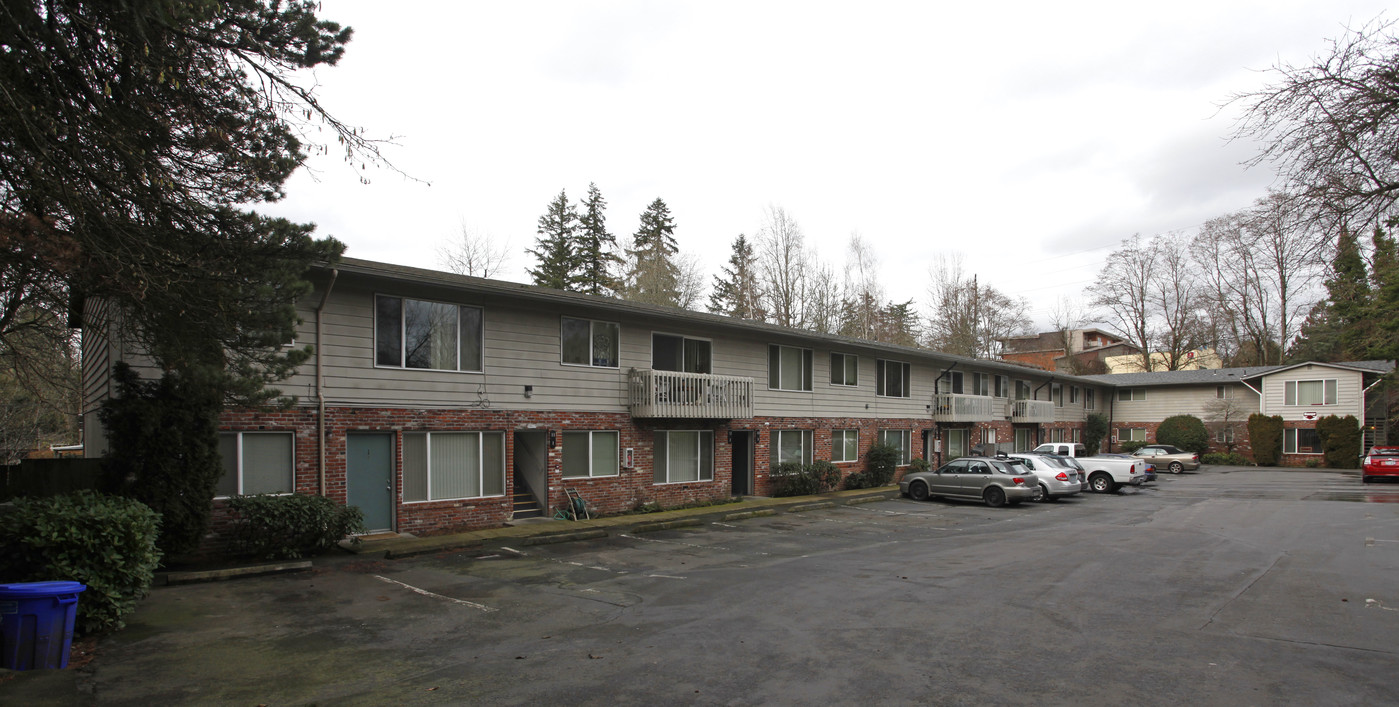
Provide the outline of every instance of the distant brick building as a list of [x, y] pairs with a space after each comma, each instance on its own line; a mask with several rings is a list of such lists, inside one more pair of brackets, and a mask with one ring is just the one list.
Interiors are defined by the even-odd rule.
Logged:
[[1135, 348], [1122, 339], [1102, 330], [1094, 328], [1068, 330], [1064, 332], [1056, 331], [1001, 339], [1002, 349], [1000, 358], [1005, 361], [1015, 362], [1051, 371], [1107, 372], [1100, 364], [1103, 356], [1135, 352]]

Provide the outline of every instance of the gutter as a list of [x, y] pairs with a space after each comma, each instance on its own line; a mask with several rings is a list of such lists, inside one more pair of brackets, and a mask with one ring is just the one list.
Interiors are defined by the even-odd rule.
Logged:
[[331, 268], [331, 276], [320, 303], [316, 309], [315, 358], [315, 391], [317, 402], [317, 439], [319, 496], [326, 496], [326, 433], [323, 366], [323, 313], [339, 273], [338, 269]]
[[1257, 389], [1250, 385], [1245, 379], [1240, 378], [1239, 382], [1249, 389], [1257, 394], [1259, 398], [1258, 411], [1259, 414], [1263, 414], [1263, 403], [1264, 401], [1261, 389]]

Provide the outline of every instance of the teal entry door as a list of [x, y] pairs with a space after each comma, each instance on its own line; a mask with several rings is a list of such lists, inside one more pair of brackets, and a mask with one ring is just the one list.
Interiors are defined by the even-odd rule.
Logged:
[[364, 525], [367, 531], [393, 530], [394, 489], [393, 485], [394, 453], [394, 436], [390, 433], [352, 433], [347, 435], [346, 479], [348, 504], [360, 507], [364, 517]]

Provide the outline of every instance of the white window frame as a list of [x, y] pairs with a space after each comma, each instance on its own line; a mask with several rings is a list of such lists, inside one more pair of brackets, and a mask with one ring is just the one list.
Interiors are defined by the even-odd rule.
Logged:
[[[245, 495], [244, 476], [243, 442], [245, 437], [250, 435], [263, 436], [283, 436], [289, 438], [291, 442], [290, 473], [288, 490], [273, 492], [260, 492], [269, 495], [289, 495], [295, 493], [296, 473], [296, 441], [294, 432], [286, 431], [224, 431], [219, 433], [219, 437], [230, 436], [235, 437], [235, 459], [233, 463], [236, 475], [236, 495]], [[217, 488], [215, 499], [231, 498], [226, 495], [217, 495]], [[222, 473], [220, 479], [224, 478]]]
[[964, 394], [964, 376], [962, 371], [947, 371], [940, 376], [939, 381], [938, 392], [948, 394]]
[[1290, 428], [1284, 428], [1283, 447], [1283, 454], [1308, 455], [1314, 455], [1319, 456], [1323, 454], [1320, 442], [1319, 433], [1313, 428], [1305, 428], [1317, 435], [1317, 444], [1312, 448], [1317, 451], [1305, 452], [1298, 451], [1299, 445], [1299, 428]]
[[[402, 436], [419, 435], [424, 436], [424, 451], [426, 468], [426, 499], [407, 500], [403, 499], [404, 504], [418, 504], [484, 498], [496, 498], [505, 496], [506, 483], [505, 474], [506, 455], [504, 433], [491, 431], [463, 430], [405, 431]], [[500, 470], [502, 492], [498, 494], [484, 494], [476, 496], [461, 496], [437, 498], [433, 496], [433, 474], [431, 437], [435, 434], [450, 435], [478, 435], [477, 450], [477, 488], [484, 490], [486, 485], [486, 470], [484, 465], [485, 451], [484, 437], [488, 435], [499, 437], [501, 446], [501, 466]]]
[[[955, 458], [969, 455], [971, 451], [970, 430], [966, 428], [947, 428], [947, 433], [946, 448], [944, 457], [950, 460]], [[953, 456], [952, 451], [954, 444], [954, 437], [959, 437], [963, 453]]]
[[[620, 324], [616, 322], [580, 317], [561, 315], [559, 326], [559, 365], [581, 367], [611, 369], [616, 370], [620, 368], [620, 340], [622, 334]], [[571, 320], [589, 323], [588, 343], [589, 359], [587, 363], [570, 362], [564, 359], [565, 345], [563, 327], [566, 320]], [[595, 363], [594, 348], [597, 335], [596, 327], [600, 324], [614, 326], [615, 336], [613, 342], [614, 365], [599, 365]]]
[[[694, 429], [685, 430], [657, 430], [656, 435], [665, 434], [667, 456], [673, 447], [671, 440], [672, 436], [678, 433], [696, 433], [696, 447], [695, 452], [700, 463], [698, 474], [699, 478], [694, 480], [670, 480], [670, 464], [668, 458], [664, 461], [666, 481], [655, 480], [655, 473], [660, 470], [658, 466], [661, 462], [654, 453], [653, 446], [653, 485], [661, 485], [710, 483], [714, 482], [714, 443], [712, 430]], [[707, 457], [704, 452], [706, 445], [710, 451]], [[709, 460], [707, 468], [703, 463], [706, 458]]]
[[[844, 429], [835, 429], [831, 431], [831, 462], [853, 462], [858, 461], [860, 455], [859, 440], [859, 430], [855, 428], [848, 428]], [[846, 458], [846, 446], [853, 437], [854, 443], [854, 455]]]
[[1009, 398], [1011, 391], [1010, 380], [1008, 376], [1002, 375], [994, 375], [994, 384], [993, 397], [1004, 399]]
[[1118, 402], [1144, 401], [1146, 398], [1146, 388], [1137, 387], [1135, 388], [1119, 388], [1117, 398]]
[[1084, 410], [1095, 410], [1095, 389], [1089, 388], [1084, 388], [1083, 394], [1084, 406]]
[[1075, 385], [1073, 386], [1069, 386], [1069, 404], [1078, 404], [1079, 400], [1080, 388]]
[[[406, 370], [440, 371], [466, 373], [483, 373], [485, 358], [485, 332], [486, 324], [484, 308], [479, 306], [390, 294], [376, 293], [374, 297], [374, 320], [372, 358], [375, 368]], [[456, 307], [457, 331], [455, 356], [456, 368], [411, 367], [407, 365], [407, 307], [409, 301], [429, 304]], [[399, 301], [399, 341], [398, 364], [380, 363], [378, 347], [380, 330], [379, 301], [383, 299], [395, 299]], [[461, 315], [462, 308], [476, 310], [479, 314], [479, 329], [475, 332], [478, 348], [477, 352], [481, 367], [474, 369], [462, 368], [464, 356], [463, 339], [466, 334]]]
[[1217, 429], [1215, 435], [1215, 441], [1224, 444], [1234, 443], [1236, 438], [1235, 430], [1231, 424]]
[[[813, 382], [814, 354], [812, 349], [778, 344], [769, 344], [769, 390], [776, 390], [792, 392], [813, 392]], [[782, 353], [785, 348], [801, 352], [802, 365], [801, 378], [801, 388], [786, 388], [782, 387], [783, 372], [782, 367]]]
[[[852, 387], [858, 386], [858, 355], [838, 352], [830, 352], [830, 369], [828, 378], [831, 386]], [[846, 375], [847, 360], [854, 360], [855, 374], [852, 378]], [[838, 369], [840, 381], [836, 381]], [[841, 360], [837, 367], [837, 358]]]
[[[651, 338], [650, 364], [654, 369], [655, 361], [656, 337], [664, 337], [680, 340], [681, 364], [681, 369], [655, 369], [660, 370], [696, 373], [708, 375], [713, 373], [713, 340], [711, 339], [667, 332], [653, 331]], [[692, 342], [708, 345], [707, 361], [709, 370], [701, 371], [684, 371], [685, 355], [686, 346]]]
[[[1016, 379], [1014, 394], [1016, 400], [1027, 400], [1034, 399], [1034, 389], [1029, 380], [1020, 379]], [[1021, 397], [1022, 389], [1024, 397]]]
[[912, 459], [911, 430], [907, 429], [879, 429], [877, 439], [881, 445], [888, 445], [891, 437], [898, 437], [897, 444], [889, 445], [898, 447], [900, 451], [900, 460], [897, 466], [906, 466], [910, 464]]
[[[911, 397], [911, 363], [886, 359], [876, 359], [876, 397], [885, 397], [906, 399]], [[901, 381], [902, 394], [898, 395], [888, 395], [889, 385], [892, 374], [896, 369], [903, 380]]]
[[[586, 434], [587, 450], [587, 461], [588, 469], [586, 474], [569, 474], [564, 465], [564, 456], [560, 457], [560, 468], [561, 478], [569, 479], [598, 478], [614, 477], [619, 475], [621, 463], [620, 453], [620, 430], [563, 430], [561, 435], [564, 448], [568, 446], [570, 437], [577, 438]], [[607, 435], [614, 435], [613, 439], [614, 457], [616, 464], [610, 472], [606, 471], [599, 472], [594, 466], [595, 459], [593, 455], [595, 442], [595, 436], [600, 434]]]
[[1054, 407], [1059, 408], [1064, 407], [1063, 392], [1063, 385], [1059, 383], [1051, 383], [1050, 397], [1054, 403]]
[[[1118, 442], [1141, 441], [1146, 442], [1146, 428], [1117, 428]], [[1123, 433], [1127, 433], [1124, 437]]]
[[[1312, 379], [1288, 381], [1284, 381], [1284, 406], [1295, 407], [1314, 407], [1333, 406], [1338, 404], [1338, 379], [1333, 378], [1325, 379]], [[1299, 403], [1302, 383], [1320, 383], [1322, 388], [1321, 395], [1322, 403]]]
[[769, 438], [770, 446], [769, 454], [770, 458], [770, 463], [773, 467], [791, 460], [784, 461], [781, 457], [782, 443], [782, 437], [789, 435], [798, 435], [800, 439], [801, 450], [800, 459], [795, 461], [804, 465], [813, 463], [814, 453], [814, 431], [809, 429], [790, 429], [786, 430], [772, 430]]
[[1216, 385], [1216, 399], [1225, 399], [1229, 397], [1228, 392], [1228, 387], [1224, 385]]
[[990, 374], [978, 372], [972, 372], [972, 394], [979, 396], [990, 397], [991, 393], [990, 386]]

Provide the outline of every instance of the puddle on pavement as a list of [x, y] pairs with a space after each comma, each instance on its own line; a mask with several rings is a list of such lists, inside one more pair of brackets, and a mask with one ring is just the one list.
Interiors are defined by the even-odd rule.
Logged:
[[1355, 491], [1353, 492], [1320, 492], [1307, 496], [1302, 500], [1316, 500], [1367, 503], [1399, 503], [1399, 492], [1375, 492]]

